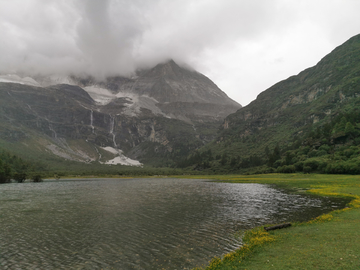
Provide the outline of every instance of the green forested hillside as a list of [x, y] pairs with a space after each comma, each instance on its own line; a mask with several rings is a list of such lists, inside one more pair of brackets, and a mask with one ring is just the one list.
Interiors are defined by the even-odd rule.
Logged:
[[360, 152], [359, 140], [360, 120], [360, 35], [357, 35], [338, 47], [325, 57], [315, 66], [276, 84], [259, 95], [255, 101], [226, 118], [218, 134], [217, 139], [181, 162], [180, 167], [192, 166], [195, 170], [205, 170], [209, 172], [235, 172], [249, 170], [259, 172], [269, 172], [273, 171], [286, 172], [301, 171], [308, 172], [315, 171], [331, 173], [359, 173], [360, 161], [357, 157]]

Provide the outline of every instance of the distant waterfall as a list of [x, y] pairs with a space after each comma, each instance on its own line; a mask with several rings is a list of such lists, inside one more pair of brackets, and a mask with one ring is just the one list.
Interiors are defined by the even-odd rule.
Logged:
[[97, 147], [95, 145], [95, 149], [99, 156], [98, 160], [100, 163], [102, 156]]
[[91, 110], [90, 117], [90, 125], [92, 129], [92, 133], [94, 133], [93, 118], [93, 110]]
[[113, 116], [109, 115], [110, 117], [110, 132], [108, 132], [112, 135], [114, 147], [117, 147], [116, 140], [115, 142], [115, 138], [116, 134], [115, 136], [114, 132], [115, 118]]
[[54, 138], [57, 139], [58, 138], [57, 135], [56, 131], [52, 128], [51, 124], [49, 122], [49, 130], [53, 132]]

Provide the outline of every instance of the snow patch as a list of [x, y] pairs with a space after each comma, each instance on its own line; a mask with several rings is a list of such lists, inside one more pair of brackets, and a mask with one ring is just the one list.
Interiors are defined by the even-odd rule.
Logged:
[[114, 98], [115, 96], [112, 92], [107, 89], [95, 86], [88, 86], [84, 88], [89, 94], [93, 94], [96, 95], [112, 97]]
[[119, 92], [115, 94], [107, 89], [96, 86], [88, 86], [83, 89], [91, 96], [91, 98], [94, 100], [100, 105], [105, 105], [109, 104], [113, 100], [119, 98], [124, 98], [130, 102], [124, 103], [125, 108], [124, 109], [124, 114], [131, 116], [136, 116], [141, 113], [140, 109], [145, 108], [151, 110], [155, 114], [166, 116], [156, 105], [158, 102], [157, 100], [151, 97], [144, 95], [140, 96], [132, 93], [126, 92]]
[[131, 159], [122, 154], [122, 150], [113, 148], [114, 147], [107, 146], [109, 147], [101, 147], [102, 149], [111, 153], [118, 156], [114, 158], [105, 162], [101, 162], [101, 163], [109, 165], [118, 165], [116, 164], [131, 166], [142, 166], [142, 165], [139, 161]]
[[117, 154], [119, 154], [119, 150], [121, 153], [122, 151], [109, 146], [105, 147], [101, 147], [103, 150], [104, 148], [104, 150], [116, 155]]
[[27, 85], [42, 87], [48, 87], [46, 86], [61, 84], [76, 85], [71, 78], [67, 76], [53, 75], [44, 77], [42, 76], [35, 76], [34, 78], [28, 77], [22, 77], [16, 74], [5, 74], [1, 75], [0, 76], [0, 82], [16, 83], [20, 84]]
[[71, 78], [67, 76], [55, 75], [50, 75], [52, 76], [40, 77], [36, 77], [36, 80], [43, 86], [48, 86], [60, 84], [76, 85]]
[[[124, 114], [130, 116], [138, 116], [141, 112], [141, 108], [149, 109], [156, 115], [161, 115], [168, 118], [172, 118], [172, 117], [162, 112], [160, 108], [155, 105], [159, 102], [155, 98], [144, 95], [140, 96], [136, 94], [124, 91], [125, 92], [119, 92], [115, 94], [109, 90], [105, 88], [100, 87], [96, 85], [84, 87], [83, 88], [91, 97], [97, 104], [103, 106], [108, 104], [114, 100], [120, 98], [124, 98], [128, 101], [123, 104], [125, 107], [123, 111]], [[18, 75], [14, 74], [8, 74], [6, 75], [0, 75], [0, 82], [16, 83], [34, 86], [45, 87], [51, 85], [61, 84], [76, 85], [76, 84], [70, 77], [66, 76], [55, 75], [44, 77], [35, 77], [35, 79], [30, 77], [25, 77], [23, 78]]]
[[142, 165], [139, 161], [133, 160], [124, 156], [118, 156], [111, 160], [106, 161], [104, 164], [109, 165], [116, 165], [118, 164], [130, 166], [142, 166]]
[[112, 100], [119, 98], [123, 98], [127, 99], [130, 103], [125, 103], [124, 105], [128, 107], [130, 107], [138, 100], [138, 96], [130, 93], [124, 92], [120, 92], [116, 94], [113, 93], [109, 90], [105, 88], [99, 87], [94, 85], [92, 86], [88, 86], [83, 88], [91, 97], [94, 100], [100, 105], [105, 105], [109, 104]]
[[23, 78], [17, 75], [13, 74], [7, 74], [5, 75], [0, 75], [0, 82], [12, 83], [16, 83], [26, 85], [36, 86], [40, 86], [40, 84], [32, 78], [28, 77], [23, 77]]
[[[149, 109], [151, 111], [156, 115], [162, 115], [162, 116], [170, 118], [165, 114], [162, 112], [160, 108], [155, 105], [159, 103], [155, 98], [144, 95], [139, 96], [137, 95], [129, 95], [126, 97], [131, 98], [131, 103], [130, 103], [125, 106], [127, 106], [124, 110], [125, 115], [134, 116], [140, 114], [141, 110], [141, 108]], [[121, 93], [117, 94], [118, 95]]]
[[91, 97], [94, 100], [100, 105], [106, 105], [110, 103], [113, 99], [116, 99], [116, 95], [115, 95], [107, 89], [95, 86], [87, 86], [89, 87], [84, 87], [84, 89]]

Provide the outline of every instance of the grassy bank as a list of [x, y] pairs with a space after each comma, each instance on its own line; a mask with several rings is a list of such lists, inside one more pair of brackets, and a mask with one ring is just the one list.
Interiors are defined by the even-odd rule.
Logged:
[[245, 233], [243, 247], [231, 253], [227, 254], [222, 258], [214, 258], [205, 269], [209, 270], [218, 269], [292, 269], [360, 269], [360, 176], [340, 175], [268, 174], [270, 175], [232, 176], [205, 176], [195, 178], [204, 178], [236, 183], [250, 183], [273, 184], [283, 188], [287, 188], [300, 193], [307, 192], [324, 196], [336, 196], [351, 197], [352, 199], [347, 208], [323, 215], [309, 222], [293, 225], [292, 227], [280, 230], [265, 232], [261, 226]]

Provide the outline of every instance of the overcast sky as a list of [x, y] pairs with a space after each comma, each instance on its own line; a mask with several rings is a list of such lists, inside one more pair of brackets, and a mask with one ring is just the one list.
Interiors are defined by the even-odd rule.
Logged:
[[351, 37], [360, 33], [360, 0], [355, 0], [0, 0], [0, 73], [55, 74], [91, 74], [100, 78], [111, 75], [130, 75], [138, 68], [151, 67], [158, 63], [173, 58], [176, 62], [187, 64], [207, 76], [232, 98], [244, 106], [256, 98], [258, 94], [277, 82], [316, 64], [323, 57]]

